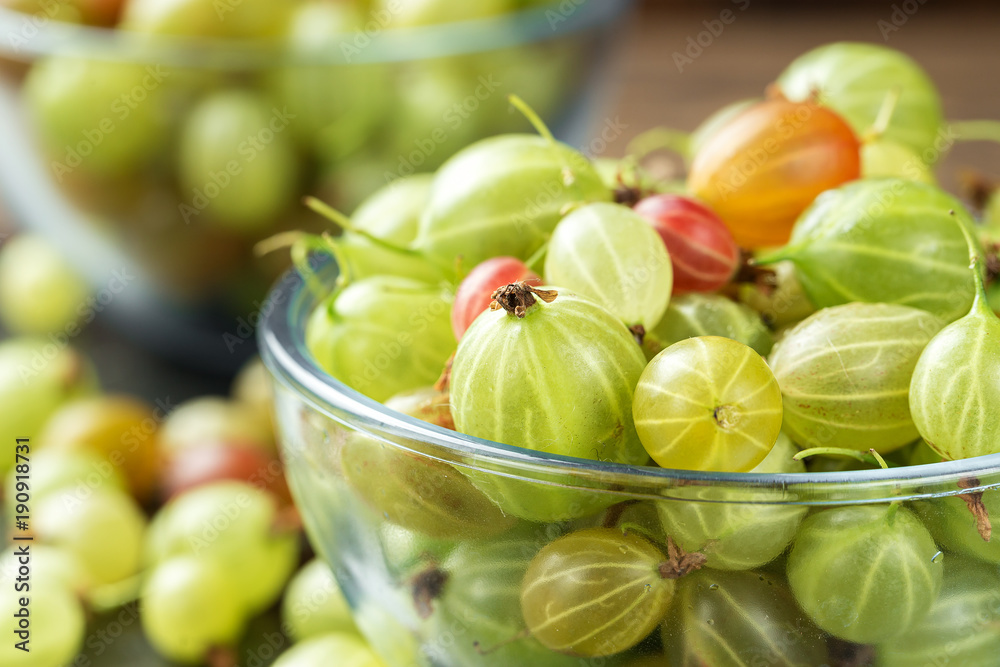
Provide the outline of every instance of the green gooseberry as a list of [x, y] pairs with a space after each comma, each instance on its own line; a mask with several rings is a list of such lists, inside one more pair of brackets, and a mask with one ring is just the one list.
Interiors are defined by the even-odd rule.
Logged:
[[425, 645], [427, 655], [445, 664], [482, 667], [506, 667], [510, 665], [545, 665], [570, 667], [579, 664], [577, 659], [551, 651], [527, 633], [521, 609], [520, 587], [531, 560], [554, 535], [542, 526], [526, 524], [494, 539], [465, 541], [454, 549], [441, 566], [444, 584], [439, 596], [433, 603], [434, 609], [429, 633], [430, 639]]
[[881, 667], [911, 667], [924, 664], [957, 665], [964, 667], [988, 667], [995, 664], [1000, 651], [1000, 573], [994, 566], [950, 555], [945, 563], [941, 593], [927, 615], [907, 632], [877, 646], [877, 664]]
[[921, 354], [913, 372], [909, 396], [910, 407], [916, 427], [929, 446], [948, 461], [1000, 452], [1000, 380], [1000, 319], [989, 305], [977, 262], [973, 262], [973, 270], [967, 271], [976, 282], [978, 290], [971, 311], [964, 317], [946, 327], [931, 340]]
[[[289, 129], [302, 149], [316, 156], [328, 167], [359, 151], [371, 138], [384, 119], [386, 110], [391, 106], [391, 83], [388, 68], [384, 65], [353, 62], [349, 35], [364, 28], [365, 19], [353, 4], [310, 0], [292, 8], [285, 43], [294, 62], [265, 72], [265, 83], [278, 104], [294, 115], [295, 120]], [[346, 54], [347, 64], [322, 62]], [[380, 175], [386, 170], [381, 164]]]
[[[632, 416], [632, 393], [646, 362], [637, 343], [621, 321], [592, 301], [566, 291], [540, 290], [521, 283], [503, 287], [495, 297], [498, 307], [479, 316], [463, 336], [453, 362], [450, 383], [452, 414], [458, 432], [544, 453], [622, 463], [643, 464], [649, 460], [636, 433]], [[509, 514], [535, 521], [558, 521], [587, 515], [616, 502], [610, 495], [565, 487], [565, 480], [559, 486], [483, 472], [469, 473], [474, 482]], [[588, 409], [571, 409], [574, 404]]]
[[963, 232], [974, 230], [974, 223], [958, 199], [933, 186], [905, 179], [875, 179], [852, 182], [821, 194], [796, 222], [789, 244], [784, 248], [757, 261], [764, 264], [783, 259], [792, 260], [806, 294], [817, 307], [823, 308], [852, 302], [893, 303], [928, 310], [950, 323], [968, 311], [975, 297], [975, 283], [968, 269], [968, 246]]
[[310, 318], [306, 330], [306, 343], [318, 364], [335, 378], [377, 401], [383, 401], [398, 393], [431, 384], [436, 381], [456, 345], [450, 322], [450, 312], [453, 296], [449, 290], [401, 277], [383, 275], [362, 279], [331, 295], [318, 306]]
[[102, 176], [125, 175], [148, 164], [159, 153], [163, 143], [168, 117], [163, 101], [165, 87], [170, 82], [171, 70], [162, 67], [135, 65], [65, 56], [54, 56], [39, 60], [31, 68], [24, 83], [24, 99], [50, 161], [50, 167], [59, 182], [75, 171]]
[[333, 576], [330, 567], [320, 559], [314, 559], [300, 568], [288, 583], [281, 604], [281, 614], [284, 626], [295, 641], [301, 641], [331, 632], [359, 633], [352, 616], [350, 607]]
[[782, 397], [775, 377], [763, 358], [749, 347], [731, 339], [713, 336], [685, 339], [660, 352], [644, 369], [634, 394], [632, 410], [637, 432], [647, 452], [661, 467], [694, 470], [746, 472], [761, 462], [774, 445], [782, 426]]
[[904, 465], [925, 465], [943, 462], [944, 460], [941, 456], [927, 445], [926, 441], [921, 438], [909, 451]]
[[404, 247], [409, 245], [416, 239], [420, 218], [429, 201], [433, 177], [429, 174], [419, 174], [395, 179], [376, 191], [358, 205], [351, 217], [354, 227], [392, 244]]
[[907, 508], [892, 504], [844, 506], [820, 511], [807, 518], [801, 526], [788, 559], [787, 579], [799, 605], [821, 629], [838, 638], [861, 644], [881, 643], [907, 632], [927, 614], [938, 596], [942, 580], [943, 560], [931, 535], [916, 516]]
[[594, 528], [574, 532], [549, 543], [532, 559], [521, 583], [521, 610], [527, 627], [534, 638], [552, 650], [587, 657], [610, 656], [630, 649], [651, 633], [664, 618], [673, 599], [676, 583], [663, 553], [645, 538], [612, 528]]
[[821, 310], [796, 326], [775, 346], [769, 361], [782, 392], [785, 413], [784, 428], [799, 445], [805, 447], [836, 447], [866, 451], [873, 448], [884, 454], [916, 440], [920, 436], [910, 412], [910, 383], [917, 361], [926, 345], [945, 326], [941, 320], [928, 312], [900, 305], [853, 303]]
[[350, 435], [342, 446], [340, 460], [343, 473], [354, 492], [370, 505], [385, 521], [435, 539], [457, 539], [496, 535], [510, 529], [516, 521], [514, 517], [506, 515], [454, 467], [430, 457], [412, 453], [358, 432]]
[[1000, 541], [992, 538], [992, 518], [1000, 516], [1000, 491], [994, 488], [980, 492], [946, 496], [925, 500], [915, 505], [916, 510], [938, 544], [950, 552], [972, 557], [993, 564], [1000, 564]]
[[461, 256], [463, 265], [472, 267], [493, 256], [513, 256], [524, 260], [540, 249], [562, 216], [563, 209], [569, 204], [610, 201], [612, 196], [591, 163], [580, 152], [542, 136], [513, 134], [482, 140], [458, 152], [441, 167], [434, 178], [430, 203], [422, 219], [414, 247], [448, 265]]
[[748, 346], [761, 355], [768, 355], [773, 345], [773, 337], [759, 314], [749, 307], [717, 294], [689, 293], [672, 297], [668, 308], [659, 323], [647, 331], [643, 343], [643, 349], [649, 359], [676, 342], [699, 336], [719, 336], [735, 340]]
[[295, 121], [282, 110], [268, 106], [265, 100], [251, 91], [227, 90], [209, 95], [191, 111], [182, 130], [179, 148], [179, 176], [187, 202], [180, 210], [185, 220], [205, 214], [206, 220], [226, 229], [253, 234], [274, 225], [277, 217], [294, 199], [298, 183], [298, 161], [291, 143], [287, 126]]
[[937, 184], [933, 168], [908, 146], [887, 139], [877, 138], [863, 143], [861, 147], [861, 169], [863, 178], [887, 178], [894, 177], [910, 179], [933, 185]]
[[[0, 436], [13, 449], [18, 438], [37, 437], [48, 419], [62, 405], [74, 399], [96, 394], [98, 387], [97, 376], [90, 362], [72, 347], [60, 347], [43, 339], [25, 337], [0, 341], [0, 405], [4, 405], [4, 415], [0, 423]], [[0, 473], [4, 473], [14, 465], [16, 458], [12, 455], [0, 458]]]
[[867, 43], [835, 42], [814, 49], [795, 59], [778, 78], [777, 84], [782, 93], [791, 101], [804, 101], [813, 99], [842, 115], [858, 135], [862, 136], [873, 128], [888, 96], [894, 91], [898, 91], [890, 121], [880, 136], [908, 147], [918, 155], [929, 155], [925, 162], [933, 163], [940, 153], [933, 146], [945, 122], [941, 98], [932, 80], [916, 62], [901, 52], [885, 46]]
[[455, 540], [431, 538], [424, 534], [407, 529], [393, 523], [382, 524], [379, 532], [382, 550], [390, 572], [401, 578], [409, 578], [419, 571], [426, 569], [429, 564], [440, 564], [457, 544]]
[[[679, 499], [660, 502], [656, 504], [664, 533], [685, 551], [703, 553], [706, 566], [720, 570], [747, 570], [765, 565], [783, 553], [794, 537], [799, 526], [809, 509], [804, 506], [785, 504], [755, 504], [751, 500], [738, 502], [726, 499], [732, 494], [719, 489], [703, 487]], [[768, 456], [752, 469], [750, 473], [800, 473], [805, 471], [804, 464], [792, 458], [798, 450], [788, 437], [781, 434]]]
[[[394, 157], [390, 167], [397, 174], [434, 170], [455, 153], [484, 135], [480, 110], [469, 114], [463, 107], [472, 92], [482, 85], [471, 73], [462, 70], [454, 57], [413, 63], [397, 72], [397, 99], [391, 104], [392, 112], [386, 131], [385, 155]], [[497, 101], [503, 108], [507, 106], [504, 96], [497, 93]], [[472, 96], [478, 104], [490, 104], [489, 98], [485, 103]]]
[[675, 599], [661, 632], [663, 644], [671, 666], [682, 667], [710, 666], [715, 667], [748, 667], [752, 665], [780, 665], [784, 667], [813, 667], [827, 663], [827, 649], [824, 635], [807, 619], [803, 618], [791, 593], [783, 582], [767, 575], [750, 572], [724, 572], [702, 569], [679, 580]]
[[817, 310], [807, 296], [796, 274], [795, 265], [789, 261], [779, 261], [767, 267], [774, 273], [765, 284], [749, 283], [740, 284], [738, 290], [738, 300], [760, 314], [761, 318], [773, 328], [780, 329], [801, 321]]
[[[82, 494], [100, 490], [127, 491], [125, 478], [120, 467], [113, 466], [109, 461], [88, 450], [61, 450], [51, 447], [42, 449], [31, 455], [30, 477], [30, 487], [31, 500], [37, 502], [58, 491], [65, 489], [76, 489]], [[10, 470], [5, 481], [5, 497], [11, 499], [17, 498], [17, 471]], [[13, 519], [15, 506], [14, 502], [7, 502], [6, 507], [8, 518]]]
[[544, 274], [548, 282], [566, 288], [591, 299], [619, 318], [628, 326], [652, 327], [661, 320], [670, 300], [673, 283], [673, 271], [669, 254], [658, 233], [646, 220], [628, 207], [611, 203], [595, 203], [576, 209], [557, 224], [550, 240], [545, 259]]
[[85, 311], [90, 290], [84, 279], [71, 267], [63, 256], [43, 237], [30, 234], [20, 234], [0, 245], [0, 319], [9, 331], [25, 334], [41, 334], [74, 331]]

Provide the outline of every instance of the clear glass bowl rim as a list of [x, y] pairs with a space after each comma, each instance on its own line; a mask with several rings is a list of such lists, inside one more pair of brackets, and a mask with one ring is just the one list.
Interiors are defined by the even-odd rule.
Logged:
[[[879, 499], [913, 499], [967, 493], [1000, 484], [1000, 454], [925, 465], [858, 471], [780, 474], [704, 472], [610, 463], [548, 454], [480, 439], [436, 426], [391, 410], [336, 380], [315, 364], [305, 345], [304, 327], [313, 307], [320, 299], [305, 288], [304, 280], [292, 269], [277, 283], [267, 300], [273, 306], [263, 313], [258, 330], [258, 342], [262, 358], [275, 380], [296, 394], [298, 398], [327, 417], [343, 423], [343, 415], [350, 415], [349, 426], [399, 446], [399, 440], [423, 442], [449, 454], [448, 460], [462, 460], [464, 467], [529, 479], [544, 477], [587, 479], [592, 483], [588, 488], [661, 495], [668, 489], [689, 486], [740, 491], [754, 503], [811, 502], [830, 502], [875, 502]], [[323, 264], [317, 274], [324, 284], [337, 273], [333, 261]]]
[[325, 50], [291, 50], [278, 41], [249, 41], [168, 36], [153, 36], [116, 29], [72, 24], [0, 8], [0, 35], [6, 36], [0, 43], [0, 57], [23, 61], [50, 55], [72, 56], [127, 63], [140, 63], [210, 69], [237, 69], [272, 68], [277, 64], [306, 65], [349, 65], [401, 62], [485, 52], [563, 37], [613, 25], [625, 15], [636, 0], [587, 0], [566, 15], [558, 14], [558, 23], [553, 23], [551, 12], [559, 10], [544, 6], [518, 10], [502, 16], [418, 27], [373, 31], [370, 42], [350, 57], [340, 48], [341, 40], [353, 39], [358, 33], [344, 33]]

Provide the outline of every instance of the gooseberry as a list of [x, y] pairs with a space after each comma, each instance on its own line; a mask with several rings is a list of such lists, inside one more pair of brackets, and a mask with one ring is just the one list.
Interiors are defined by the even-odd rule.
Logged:
[[937, 598], [941, 585], [944, 558], [938, 556], [938, 549], [927, 530], [910, 510], [896, 505], [855, 505], [823, 510], [810, 516], [801, 524], [786, 566], [788, 581], [798, 603], [819, 627], [835, 637], [861, 644], [885, 642], [908, 631], [926, 615]]
[[764, 321], [777, 330], [804, 319], [817, 310], [806, 295], [796, 274], [795, 265], [788, 261], [779, 261], [768, 267], [771, 271], [766, 281], [740, 283], [737, 294], [739, 300], [760, 314]]
[[421, 221], [415, 248], [445, 263], [451, 263], [460, 256], [466, 266], [475, 266], [493, 256], [512, 256], [526, 260], [543, 245], [561, 218], [564, 207], [568, 204], [611, 200], [611, 194], [592, 165], [583, 155], [567, 146], [539, 136], [514, 134], [499, 136], [477, 142], [457, 153], [441, 167], [434, 178], [430, 202]]
[[[989, 305], [977, 261], [973, 261], [973, 271], [968, 271], [977, 286], [976, 297], [969, 314], [946, 327], [931, 340], [921, 354], [912, 375], [909, 396], [909, 404], [917, 430], [931, 448], [947, 460], [953, 460], [1000, 452], [1000, 434], [996, 427], [1000, 418], [1000, 320]], [[968, 241], [973, 244], [971, 234]]]
[[939, 545], [950, 552], [967, 556], [992, 564], [1000, 564], [1000, 540], [994, 540], [992, 533], [992, 518], [1000, 516], [1000, 490], [988, 489], [984, 491], [946, 496], [925, 500], [915, 505], [917, 512]]
[[24, 233], [4, 242], [0, 249], [0, 319], [9, 331], [22, 334], [75, 333], [79, 331], [78, 323], [87, 308], [87, 301], [90, 291], [84, 280], [67, 263], [64, 257], [42, 237]]
[[710, 665], [714, 667], [743, 667], [747, 665], [781, 665], [787, 667], [812, 667], [827, 663], [827, 649], [822, 633], [803, 618], [790, 592], [784, 584], [767, 575], [745, 572], [720, 572], [704, 569], [693, 573], [678, 582], [675, 600], [662, 630], [663, 643], [671, 665]]
[[769, 353], [773, 345], [772, 335], [758, 314], [746, 306], [720, 295], [691, 293], [674, 297], [660, 322], [645, 334], [643, 348], [650, 359], [664, 349], [682, 340], [700, 336], [720, 336], [740, 342], [754, 349], [758, 354], [765, 355]]
[[941, 99], [933, 83], [920, 66], [905, 54], [885, 46], [867, 43], [837, 42], [818, 47], [795, 59], [778, 78], [777, 85], [788, 99], [800, 101], [815, 99], [818, 103], [831, 108], [844, 117], [858, 135], [863, 135], [872, 128], [890, 90], [899, 92], [889, 124], [882, 133], [882, 137], [908, 147], [918, 155], [928, 155], [927, 163], [933, 163], [939, 154], [932, 149], [944, 121]]
[[749, 248], [779, 245], [787, 241], [796, 219], [821, 192], [858, 178], [860, 174], [860, 143], [851, 128], [834, 112], [809, 102], [795, 103], [780, 98], [758, 103], [742, 111], [707, 140], [692, 162], [688, 183], [691, 193], [708, 204], [728, 226], [737, 244]]
[[550, 240], [545, 258], [544, 273], [548, 283], [561, 286], [591, 299], [616, 316], [628, 326], [652, 327], [661, 319], [669, 302], [673, 281], [671, 258], [661, 238], [641, 216], [624, 206], [610, 203], [595, 203], [576, 209], [557, 224]]
[[449, 290], [400, 277], [383, 275], [362, 279], [331, 295], [316, 308], [307, 325], [306, 336], [307, 346], [319, 365], [334, 377], [371, 398], [382, 401], [400, 392], [432, 384], [438, 378], [445, 363], [456, 347], [450, 321], [453, 297]]
[[499, 534], [510, 528], [516, 520], [511, 516], [507, 516], [454, 467], [426, 456], [410, 453], [360, 433], [353, 433], [342, 445], [340, 460], [344, 475], [354, 491], [387, 521], [411, 531], [440, 539], [456, 539]]
[[883, 178], [896, 177], [919, 181], [932, 185], [937, 183], [932, 167], [926, 162], [908, 146], [886, 139], [878, 138], [864, 142], [861, 149], [862, 178]]
[[283, 622], [290, 635], [298, 642], [332, 632], [360, 634], [351, 616], [351, 610], [328, 565], [320, 559], [314, 559], [301, 567], [289, 582], [282, 601], [281, 612]]
[[663, 553], [646, 539], [611, 528], [596, 528], [578, 531], [557, 539], [546, 546], [532, 559], [521, 585], [521, 609], [531, 636], [552, 650], [588, 657], [607, 656], [627, 650], [645, 638], [661, 621], [667, 612], [674, 594], [675, 582], [665, 566], [667, 560]]
[[740, 254], [730, 231], [714, 212], [692, 198], [673, 194], [662, 194], [648, 197], [635, 205], [635, 211], [646, 219], [660, 235], [668, 250], [673, 269], [673, 294], [681, 294], [687, 292], [714, 292], [729, 282], [739, 266]]
[[794, 262], [799, 280], [813, 305], [822, 308], [853, 302], [894, 303], [927, 310], [950, 322], [968, 312], [975, 296], [974, 279], [968, 270], [969, 250], [962, 230], [974, 231], [974, 222], [958, 200], [934, 186], [905, 179], [878, 179], [860, 181], [823, 193], [797, 222], [789, 244], [779, 251], [759, 258], [758, 263], [765, 264], [786, 259]]
[[[631, 397], [645, 362], [639, 346], [621, 321], [592, 301], [564, 291], [540, 290], [521, 283], [506, 286], [495, 293], [496, 309], [479, 316], [464, 335], [454, 359], [450, 378], [452, 414], [458, 431], [474, 436], [547, 453], [643, 465], [648, 459], [632, 424]], [[541, 521], [555, 521], [588, 514], [615, 501], [602, 494], [588, 493], [489, 474], [470, 474], [475, 483], [509, 513]], [[587, 409], [566, 410], [566, 400]]]
[[1000, 588], [1000, 574], [995, 567], [958, 557], [949, 556], [945, 564], [941, 592], [926, 616], [905, 633], [891, 640], [879, 643], [877, 651], [879, 665], [886, 667], [910, 667], [944, 655], [952, 664], [966, 666], [991, 665], [1000, 651], [1000, 635], [995, 626], [1000, 617], [1000, 610], [997, 605], [997, 592]]
[[206, 220], [231, 230], [253, 234], [273, 224], [277, 215], [289, 205], [297, 189], [298, 163], [288, 134], [283, 134], [291, 120], [254, 93], [238, 90], [217, 92], [200, 102], [187, 117], [179, 142], [179, 176], [187, 201], [181, 213], [186, 220], [204, 213]]
[[918, 359], [927, 344], [945, 325], [941, 320], [928, 312], [900, 305], [852, 303], [820, 310], [790, 330], [776, 346], [770, 358], [770, 365], [781, 389], [784, 405], [784, 428], [802, 447], [838, 447], [866, 451], [873, 448], [883, 454], [917, 440], [919, 434], [910, 413], [910, 382]]
[[742, 472], [749, 470], [762, 461], [774, 445], [781, 428], [782, 411], [780, 391], [773, 375], [760, 355], [742, 343], [721, 337], [706, 336], [687, 339], [671, 346], [657, 355], [644, 370], [635, 391], [633, 411], [637, 432], [647, 452], [661, 466], [669, 468]]

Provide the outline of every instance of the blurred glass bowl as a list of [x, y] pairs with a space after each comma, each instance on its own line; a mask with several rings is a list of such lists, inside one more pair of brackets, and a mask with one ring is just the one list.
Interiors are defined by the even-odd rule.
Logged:
[[[274, 377], [276, 415], [290, 486], [313, 544], [332, 568], [352, 605], [359, 626], [390, 667], [435, 667], [704, 664], [720, 667], [741, 664], [848, 664], [913, 665], [939, 653], [963, 665], [993, 665], [1000, 645], [1000, 546], [983, 538], [984, 526], [968, 508], [999, 511], [1000, 455], [947, 463], [851, 472], [762, 474], [717, 474], [620, 465], [554, 456], [469, 437], [395, 412], [332, 379], [315, 364], [305, 345], [305, 325], [319, 298], [305, 289], [299, 276], [287, 275], [271, 297], [280, 305], [264, 320], [260, 332], [263, 359]], [[584, 659], [550, 652], [525, 634], [519, 597], [521, 579], [532, 556], [554, 539], [582, 528], [627, 524], [665, 549], [666, 533], [687, 550], [700, 549], [707, 558], [704, 569], [680, 578], [662, 631], [621, 656]], [[543, 504], [558, 496], [567, 512], [542, 523], [517, 518], [527, 502]], [[325, 284], [333, 283], [337, 268], [329, 263], [319, 273]]]
[[365, 196], [395, 177], [434, 169], [460, 147], [482, 137], [508, 131], [531, 131], [527, 121], [510, 109], [506, 97], [515, 92], [535, 107], [562, 140], [582, 142], [605, 100], [608, 56], [630, 0], [584, 0], [571, 3], [524, 3], [534, 7], [491, 18], [389, 30], [379, 14], [346, 16], [343, 3], [318, 3], [292, 17], [287, 37], [270, 42], [156, 36], [119, 30], [75, 25], [0, 8], [0, 193], [20, 224], [48, 235], [106, 301], [100, 308], [122, 331], [148, 348], [199, 368], [232, 373], [252, 350], [252, 329], [271, 306], [264, 298], [266, 289], [287, 265], [286, 257], [254, 258], [252, 248], [255, 242], [286, 229], [321, 229], [324, 224], [300, 204], [303, 195], [316, 195], [348, 213]]

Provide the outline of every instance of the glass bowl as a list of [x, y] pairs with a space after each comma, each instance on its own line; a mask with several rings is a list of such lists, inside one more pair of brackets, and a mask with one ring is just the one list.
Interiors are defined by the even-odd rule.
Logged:
[[603, 109], [611, 48], [631, 0], [583, 0], [519, 10], [500, 17], [413, 28], [386, 29], [373, 13], [362, 30], [339, 32], [335, 21], [299, 21], [295, 43], [148, 36], [119, 30], [74, 25], [0, 9], [0, 193], [20, 224], [46, 234], [99, 293], [114, 291], [101, 311], [136, 341], [167, 356], [208, 370], [231, 371], [253, 350], [252, 329], [269, 305], [264, 299], [267, 289], [287, 266], [287, 256], [253, 257], [254, 243], [284, 230], [329, 228], [300, 203], [304, 195], [315, 195], [346, 212], [383, 183], [408, 173], [431, 171], [463, 145], [506, 131], [532, 131], [526, 119], [511, 111], [506, 96], [519, 93], [568, 143], [582, 142]]
[[[995, 665], [1000, 645], [1000, 542], [988, 539], [989, 511], [999, 512], [1000, 455], [936, 464], [863, 471], [772, 474], [720, 474], [620, 465], [554, 456], [469, 437], [395, 412], [332, 379], [314, 363], [305, 345], [305, 322], [320, 298], [306, 290], [300, 277], [290, 273], [279, 282], [271, 297], [279, 306], [264, 319], [259, 331], [263, 358], [274, 379], [276, 418], [291, 488], [313, 544], [331, 567], [350, 602], [360, 628], [389, 667], [438, 667], [596, 665], [914, 665], [939, 657], [952, 665]], [[539, 551], [565, 535], [590, 530], [625, 532], [658, 548], [663, 559], [645, 585], [648, 569], [617, 590], [639, 605], [662, 580], [674, 594], [645, 639], [626, 653], [608, 636], [576, 657], [549, 650], [526, 632], [520, 597], [526, 570]], [[598, 633], [605, 628], [614, 597], [592, 594], [566, 613], [578, 614], [565, 632]], [[623, 564], [599, 558], [610, 570], [593, 571], [594, 558], [562, 579], [563, 592], [595, 581]], [[565, 596], [540, 597], [535, 585], [533, 616], [565, 601]], [[337, 266], [327, 262], [318, 274], [331, 285]], [[644, 627], [631, 618], [609, 627]]]

